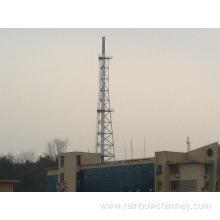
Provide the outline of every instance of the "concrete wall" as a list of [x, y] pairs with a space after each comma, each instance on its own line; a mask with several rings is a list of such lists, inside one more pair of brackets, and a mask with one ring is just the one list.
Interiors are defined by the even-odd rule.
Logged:
[[[170, 174], [169, 179], [169, 181], [196, 181], [196, 187], [195, 191], [203, 191], [202, 189], [204, 186], [204, 164], [191, 164], [185, 163], [187, 164], [182, 163], [184, 164], [179, 164], [179, 172], [180, 174], [178, 178], [173, 174]], [[171, 188], [168, 189], [170, 190], [167, 191], [171, 191]], [[171, 187], [170, 184], [169, 182], [169, 187], [170, 187]]]
[[[59, 158], [58, 175], [64, 174], [64, 181], [67, 185], [67, 191], [70, 192], [76, 192], [77, 184], [77, 173], [80, 169], [80, 166], [83, 165], [95, 163], [99, 163], [101, 160], [100, 154], [95, 153], [75, 152], [71, 152], [67, 153], [64, 153], [60, 154]], [[61, 167], [61, 159], [60, 161], [61, 156], [64, 156], [64, 167]], [[77, 165], [77, 155], [81, 156], [80, 157], [80, 165]]]
[[[217, 142], [212, 144], [211, 144], [195, 150], [189, 152], [188, 155], [189, 159], [194, 160], [196, 160], [206, 162], [213, 162], [212, 175], [210, 182], [211, 180], [211, 187], [212, 191], [219, 191], [217, 185], [218, 185], [219, 177], [220, 168], [219, 166], [220, 160], [219, 149], [220, 147], [218, 143]], [[211, 149], [213, 151], [212, 156], [209, 156], [207, 151]]]
[[[156, 191], [171, 191], [170, 181], [178, 181], [195, 180], [197, 183], [197, 187], [196, 191], [205, 191], [205, 183], [209, 183], [209, 191], [219, 191], [220, 189], [219, 183], [220, 179], [220, 147], [217, 142], [212, 144], [208, 145], [186, 153], [169, 152], [165, 151], [161, 152], [155, 152], [155, 187]], [[170, 173], [170, 166], [177, 164], [179, 169], [180, 176], [176, 177]], [[208, 175], [205, 172], [205, 166], [209, 166], [210, 171]], [[163, 170], [160, 174], [159, 169]]]
[[[186, 160], [187, 156], [185, 153], [173, 152], [164, 151], [162, 152], [156, 152], [155, 155], [155, 190], [158, 191], [159, 191], [159, 182], [157, 181], [161, 181], [162, 186], [161, 191], [170, 191], [169, 180], [169, 168], [167, 163], [168, 161], [172, 161], [176, 162], [178, 161], [182, 161]], [[162, 172], [160, 175], [158, 171], [160, 165], [162, 168]]]

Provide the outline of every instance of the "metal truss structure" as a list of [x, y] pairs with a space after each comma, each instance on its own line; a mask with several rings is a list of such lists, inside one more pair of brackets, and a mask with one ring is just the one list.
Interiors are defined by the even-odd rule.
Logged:
[[113, 132], [112, 123], [112, 119], [111, 114], [113, 110], [111, 109], [109, 91], [109, 62], [112, 57], [106, 56], [105, 53], [105, 37], [102, 37], [102, 53], [99, 57], [100, 68], [99, 87], [98, 103], [97, 108], [97, 118], [96, 147], [96, 151], [97, 153], [101, 153], [101, 162], [112, 161], [116, 160], [115, 159], [114, 144]]

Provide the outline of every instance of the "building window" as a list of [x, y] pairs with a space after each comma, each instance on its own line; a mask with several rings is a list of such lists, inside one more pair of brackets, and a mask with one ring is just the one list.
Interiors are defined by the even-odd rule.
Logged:
[[212, 157], [213, 155], [213, 151], [210, 147], [207, 151], [207, 153], [208, 157]]
[[208, 175], [210, 172], [210, 165], [209, 164], [205, 164], [205, 175]]
[[157, 175], [163, 174], [162, 173], [162, 165], [158, 165], [157, 168], [157, 172], [156, 170]]
[[61, 173], [60, 176], [60, 182], [63, 183], [64, 183], [64, 173]]
[[81, 155], [77, 155], [77, 165], [80, 166], [81, 164]]
[[61, 162], [60, 166], [63, 167], [64, 167], [64, 156], [61, 156], [60, 159], [60, 164]]
[[170, 174], [177, 175], [179, 175], [179, 165], [177, 164], [173, 164], [175, 165], [171, 165], [170, 168]]

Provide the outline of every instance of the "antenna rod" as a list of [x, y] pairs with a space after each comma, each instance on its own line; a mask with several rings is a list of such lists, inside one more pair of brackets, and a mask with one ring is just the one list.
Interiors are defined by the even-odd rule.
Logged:
[[133, 159], [133, 147], [132, 138], [131, 141], [131, 159]]
[[126, 154], [126, 142], [125, 144], [125, 161], [127, 157]]
[[102, 56], [105, 57], [105, 37], [103, 35], [102, 40]]
[[144, 138], [144, 159], [145, 157], [145, 136]]
[[188, 135], [187, 138], [187, 142], [186, 140], [187, 148], [187, 152], [191, 151], [190, 150], [190, 139]]

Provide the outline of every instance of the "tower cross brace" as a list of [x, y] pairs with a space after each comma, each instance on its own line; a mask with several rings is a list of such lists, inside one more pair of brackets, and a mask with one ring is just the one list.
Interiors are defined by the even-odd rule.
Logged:
[[112, 123], [112, 117], [111, 115], [112, 111], [110, 102], [109, 89], [109, 62], [112, 57], [106, 56], [105, 53], [105, 37], [102, 37], [102, 53], [100, 57], [99, 55], [99, 65], [100, 63], [99, 72], [99, 92], [98, 96], [97, 115], [97, 122], [96, 143], [96, 152], [101, 154], [101, 162], [110, 161], [114, 161], [115, 159], [114, 144], [113, 132]]

